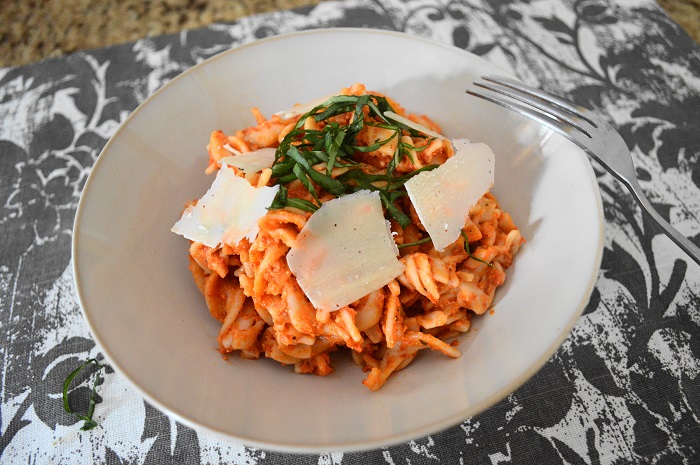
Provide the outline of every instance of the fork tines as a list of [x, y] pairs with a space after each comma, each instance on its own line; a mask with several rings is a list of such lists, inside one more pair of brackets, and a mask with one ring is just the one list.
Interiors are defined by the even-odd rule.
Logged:
[[528, 117], [551, 128], [571, 139], [570, 132], [572, 127], [591, 138], [591, 131], [587, 129], [588, 124], [597, 129], [597, 124], [589, 117], [583, 113], [583, 109], [570, 102], [546, 93], [539, 89], [524, 84], [512, 79], [494, 76], [484, 76], [482, 81], [475, 81], [474, 85], [487, 91], [476, 89], [468, 89], [467, 93], [497, 104]]

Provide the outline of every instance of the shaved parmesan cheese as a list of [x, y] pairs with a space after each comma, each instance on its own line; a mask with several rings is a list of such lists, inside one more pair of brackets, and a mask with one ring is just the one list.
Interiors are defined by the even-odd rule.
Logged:
[[305, 114], [311, 110], [315, 107], [322, 104], [335, 95], [327, 95], [329, 96], [322, 97], [301, 105], [295, 105], [293, 108], [275, 113], [275, 114], [283, 119], [289, 119], [299, 115]]
[[443, 139], [445, 139], [444, 136], [432, 130], [409, 119], [399, 115], [391, 111], [387, 111], [382, 114], [388, 118], [395, 121], [403, 124], [419, 132], [432, 137]]
[[481, 143], [472, 144], [466, 139], [452, 140], [456, 153], [437, 169], [420, 173], [405, 183], [406, 189], [421, 222], [430, 236], [436, 250], [441, 251], [458, 239], [472, 206], [492, 187], [494, 179], [495, 157], [488, 145]]
[[224, 157], [219, 161], [223, 164], [236, 167], [240, 169], [245, 173], [253, 173], [258, 172], [266, 168], [270, 168], [274, 164], [276, 148], [263, 148], [254, 151], [243, 153], [238, 152], [236, 155]]
[[329, 311], [337, 310], [386, 285], [403, 272], [404, 267], [397, 258], [398, 251], [391, 234], [389, 222], [384, 218], [382, 206], [378, 192], [364, 190], [323, 203], [322, 207], [312, 215], [298, 236], [296, 242], [287, 255], [287, 263], [307, 297], [315, 307]]
[[234, 170], [224, 167], [218, 171], [216, 178], [207, 192], [195, 205], [187, 208], [178, 222], [173, 226], [172, 231], [196, 242], [200, 242], [209, 247], [216, 247], [223, 242], [234, 245], [246, 236], [252, 243], [258, 233], [259, 229], [257, 221], [267, 213], [267, 209], [271, 204], [280, 186], [254, 188], [243, 178], [236, 176]]

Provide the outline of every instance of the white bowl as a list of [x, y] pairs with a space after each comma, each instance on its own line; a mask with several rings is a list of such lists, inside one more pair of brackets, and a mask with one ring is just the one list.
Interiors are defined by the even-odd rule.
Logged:
[[[76, 286], [86, 321], [109, 363], [152, 404], [182, 423], [251, 446], [280, 451], [317, 452], [376, 448], [409, 440], [445, 429], [492, 406], [525, 382], [552, 356], [584, 309], [597, 277], [602, 251], [603, 226], [601, 201], [593, 171], [583, 151], [538, 125], [464, 93], [472, 81], [485, 74], [505, 74], [502, 70], [460, 49], [393, 32], [359, 29], [313, 30], [265, 39], [221, 54], [185, 72], [153, 95], [133, 113], [104, 148], [86, 184], [75, 221], [73, 259]], [[366, 375], [345, 356], [335, 357], [336, 372], [326, 377], [293, 374], [293, 370], [270, 360], [223, 359], [215, 348], [219, 324], [211, 317], [187, 267], [188, 241], [170, 232], [186, 201], [202, 196], [213, 179], [203, 173], [207, 160], [205, 147], [212, 129], [230, 131], [254, 124], [249, 108], [256, 106], [266, 115], [337, 91], [358, 82], [392, 97], [410, 111], [432, 116], [449, 136], [488, 142], [497, 156], [494, 193], [527, 239], [497, 294], [495, 312], [474, 319], [472, 331], [461, 338], [462, 357], [454, 360], [425, 349], [407, 369], [393, 375], [381, 390], [373, 393], [360, 383]]]

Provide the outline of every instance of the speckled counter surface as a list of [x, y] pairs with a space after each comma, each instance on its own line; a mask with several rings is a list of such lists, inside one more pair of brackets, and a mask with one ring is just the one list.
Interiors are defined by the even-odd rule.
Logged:
[[[248, 15], [315, 4], [322, 0], [156, 0], [152, 1], [124, 0], [117, 2], [110, 0], [0, 0], [0, 67], [20, 65], [85, 49], [91, 49], [125, 42], [143, 37], [172, 33], [187, 29], [192, 29], [216, 22], [232, 21]], [[660, 0], [660, 4], [696, 41], [700, 43], [700, 0]]]
[[25, 64], [44, 58], [60, 56], [80, 50], [97, 48], [129, 41], [149, 36], [156, 36], [204, 26], [216, 22], [229, 22], [249, 15], [316, 4], [321, 0], [119, 0], [0, 0], [0, 67]]

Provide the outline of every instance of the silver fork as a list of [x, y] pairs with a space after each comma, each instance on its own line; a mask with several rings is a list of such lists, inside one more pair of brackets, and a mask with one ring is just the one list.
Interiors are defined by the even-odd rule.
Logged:
[[473, 82], [479, 89], [468, 89], [467, 93], [497, 104], [530, 118], [554, 130], [576, 144], [626, 186], [642, 209], [659, 224], [666, 234], [672, 240], [697, 263], [700, 264], [700, 249], [667, 222], [653, 207], [644, 194], [637, 179], [630, 151], [621, 136], [604, 120], [589, 110], [512, 79], [493, 76], [484, 76], [482, 81]]

